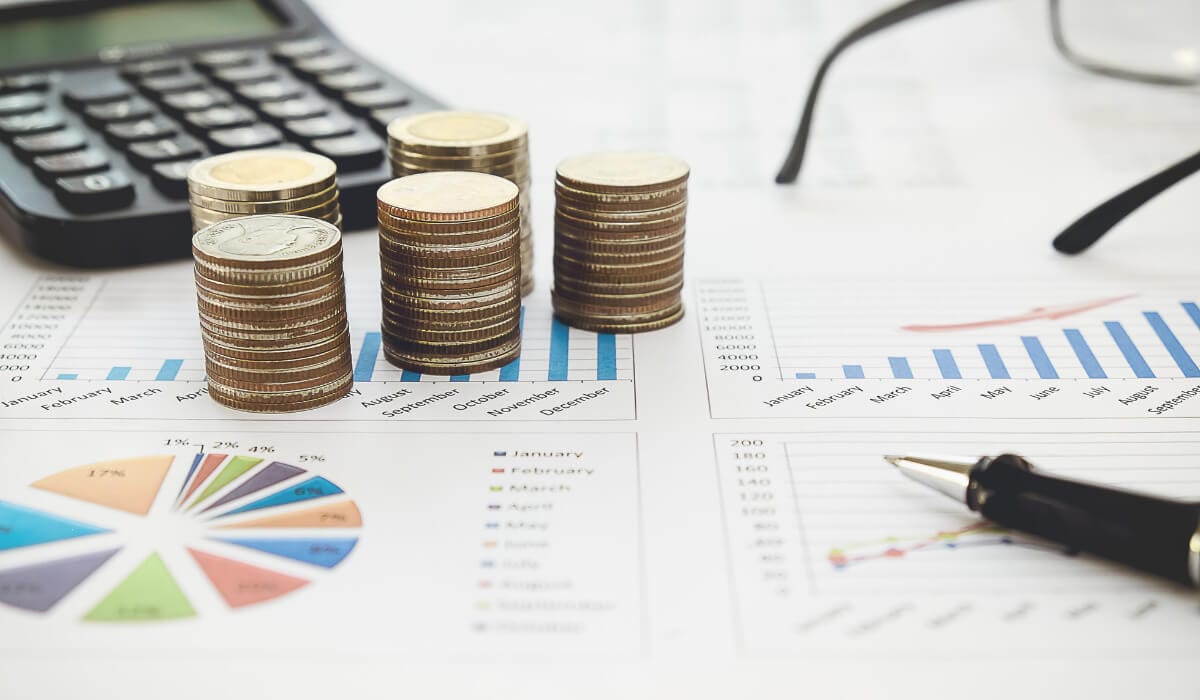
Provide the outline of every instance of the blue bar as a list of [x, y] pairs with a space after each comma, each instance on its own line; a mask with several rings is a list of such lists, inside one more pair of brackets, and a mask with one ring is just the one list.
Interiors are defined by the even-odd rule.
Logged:
[[617, 379], [616, 344], [615, 335], [611, 333], [599, 333], [597, 339], [597, 380], [613, 380]]
[[843, 365], [843, 371], [845, 378], [865, 378], [863, 367], [860, 365]]
[[420, 373], [407, 370], [403, 370], [401, 376], [401, 382], [419, 382], [421, 377]]
[[[519, 381], [520, 362], [521, 358], [519, 354], [518, 357], [513, 360], [508, 364], [501, 368], [499, 377], [500, 381], [511, 382]], [[520, 309], [519, 326], [519, 332], [523, 340], [523, 335], [525, 312], [525, 308], [523, 304]]]
[[993, 344], [979, 344], [977, 346], [992, 379], [1010, 379], [1011, 375], [999, 353], [997, 347]]
[[961, 379], [962, 375], [950, 349], [934, 349], [933, 353], [943, 378], [950, 379]]
[[1159, 313], [1155, 312], [1144, 312], [1144, 316], [1152, 327], [1162, 343], [1167, 349], [1185, 377], [1200, 377], [1200, 369], [1168, 326]]
[[567, 381], [568, 367], [568, 349], [569, 327], [555, 317], [552, 321], [548, 381]]
[[1104, 325], [1121, 351], [1137, 378], [1154, 378], [1155, 375], [1121, 323], [1113, 321], [1106, 321]]
[[470, 375], [468, 374], [466, 375], [453, 375], [449, 378], [451, 382], [466, 382], [470, 380]]
[[109, 380], [126, 380], [132, 368], [128, 366], [118, 366], [111, 368], [106, 378]]
[[888, 358], [894, 378], [903, 379], [913, 379], [913, 374], [909, 363], [906, 357], [890, 357]]
[[163, 362], [156, 375], [156, 381], [174, 381], [177, 377], [179, 371], [182, 365], [183, 361], [178, 359], [168, 359]]
[[1059, 376], [1039, 339], [1031, 336], [1022, 336], [1021, 340], [1038, 373], [1039, 377], [1045, 379], [1058, 379]]
[[61, 373], [57, 375], [57, 379], [62, 380], [73, 380], [78, 378], [78, 373]]
[[817, 374], [813, 373], [804, 373], [798, 372], [794, 374], [796, 379], [815, 379]]
[[1181, 305], [1198, 328], [1200, 328], [1200, 307], [1194, 302], [1183, 302]]
[[367, 382], [371, 381], [377, 360], [381, 342], [381, 332], [367, 332], [365, 336], [354, 368], [353, 377], [354, 382]]
[[1063, 331], [1066, 337], [1089, 378], [1107, 378], [1107, 374], [1100, 365], [1094, 353], [1080, 331], [1076, 329], [1064, 329]]

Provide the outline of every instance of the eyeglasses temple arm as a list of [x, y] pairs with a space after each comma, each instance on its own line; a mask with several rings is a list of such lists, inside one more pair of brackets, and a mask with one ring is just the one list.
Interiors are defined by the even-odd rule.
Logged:
[[1053, 245], [1057, 251], [1068, 254], [1077, 254], [1087, 249], [1132, 212], [1180, 181], [1200, 171], [1200, 152], [1197, 152], [1140, 182], [1102, 203], [1075, 221], [1054, 238]]
[[822, 59], [810, 85], [801, 120], [788, 154], [775, 179], [778, 184], [793, 183], [797, 178], [804, 158], [817, 97], [825, 76], [834, 60], [850, 46], [864, 38], [915, 16], [964, 1], [960, 0], [909, 0], [868, 20], [840, 39]]

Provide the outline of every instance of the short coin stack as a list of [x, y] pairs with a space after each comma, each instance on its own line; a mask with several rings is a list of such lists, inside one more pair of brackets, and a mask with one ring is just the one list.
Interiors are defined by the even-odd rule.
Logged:
[[398, 177], [432, 171], [471, 171], [491, 174], [511, 180], [520, 190], [521, 250], [523, 275], [521, 293], [526, 296], [534, 287], [532, 259], [532, 232], [530, 210], [530, 173], [528, 131], [523, 121], [503, 115], [465, 111], [439, 111], [425, 113], [393, 121], [388, 127], [389, 155], [394, 175]]
[[215, 156], [199, 161], [190, 169], [188, 177], [189, 199], [194, 231], [233, 217], [264, 214], [289, 214], [318, 218], [340, 227], [342, 221], [336, 177], [336, 166], [332, 160], [320, 155], [296, 150], [277, 149], [243, 151]]
[[192, 237], [198, 306], [210, 396], [222, 404], [240, 410], [271, 413], [303, 410], [324, 405], [346, 394], [353, 383], [342, 266], [341, 237], [338, 227], [323, 221], [288, 215], [262, 215], [232, 219], [205, 228]]
[[633, 152], [592, 153], [566, 159], [557, 167], [553, 304], [557, 316], [569, 325], [598, 332], [641, 332], [666, 327], [682, 318], [683, 257], [689, 168], [685, 162], [664, 154]]
[[378, 212], [382, 277], [382, 336], [385, 356], [392, 364], [414, 371], [439, 375], [466, 374], [494, 369], [513, 361], [520, 353], [520, 230], [517, 187], [503, 178], [474, 172], [432, 172], [395, 179], [378, 190]]

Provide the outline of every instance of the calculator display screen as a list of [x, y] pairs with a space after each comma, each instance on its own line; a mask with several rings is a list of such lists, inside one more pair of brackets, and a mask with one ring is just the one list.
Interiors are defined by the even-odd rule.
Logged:
[[149, 2], [120, 2], [46, 3], [42, 12], [24, 12], [8, 17], [0, 16], [0, 67], [57, 61], [92, 56], [106, 48], [155, 44], [184, 44], [209, 40], [229, 40], [257, 36], [274, 31], [284, 22], [257, 0], [158, 0]]

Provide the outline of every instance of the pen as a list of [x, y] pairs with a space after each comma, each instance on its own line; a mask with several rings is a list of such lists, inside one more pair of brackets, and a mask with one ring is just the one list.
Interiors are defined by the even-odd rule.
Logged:
[[968, 459], [889, 455], [884, 458], [908, 477], [953, 498], [997, 524], [1063, 544], [1071, 551], [1091, 553], [1193, 587], [1200, 586], [1200, 503], [1165, 499], [1050, 475], [1038, 471], [1026, 459], [1009, 453], [993, 457]]

